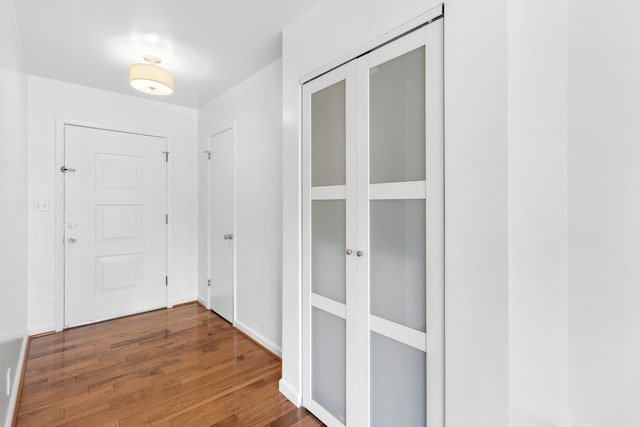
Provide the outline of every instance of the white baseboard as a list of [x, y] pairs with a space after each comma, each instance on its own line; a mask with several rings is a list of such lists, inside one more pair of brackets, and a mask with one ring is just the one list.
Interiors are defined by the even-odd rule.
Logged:
[[51, 332], [55, 332], [56, 330], [56, 324], [54, 323], [49, 323], [51, 324], [47, 324], [35, 327], [29, 327], [28, 332], [30, 337], [31, 336], [37, 335], [39, 334]]
[[23, 339], [19, 360], [16, 369], [10, 394], [10, 398], [8, 407], [8, 411], [5, 422], [6, 427], [12, 426], [14, 417], [17, 417], [17, 399], [20, 385], [22, 381], [22, 377], [23, 367], [26, 362], [27, 356], [26, 352], [27, 350], [28, 337], [26, 335]]
[[198, 296], [197, 300], [200, 304], [206, 308], [207, 306], [207, 302], [205, 298]]
[[245, 324], [240, 321], [241, 320], [236, 319], [234, 326], [239, 329], [243, 332], [248, 335], [262, 345], [270, 351], [280, 357], [282, 356], [282, 351], [281, 347], [277, 345]]
[[192, 296], [193, 297], [186, 297], [174, 299], [172, 304], [171, 307], [182, 304], [191, 302], [196, 301], [196, 298]]
[[301, 407], [302, 401], [301, 393], [290, 385], [283, 377], [279, 382], [279, 390], [281, 394], [282, 394], [297, 407]]

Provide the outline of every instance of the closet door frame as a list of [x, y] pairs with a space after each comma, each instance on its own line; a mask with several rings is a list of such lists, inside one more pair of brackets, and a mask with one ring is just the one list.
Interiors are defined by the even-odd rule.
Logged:
[[[311, 229], [312, 225], [311, 206], [313, 200], [345, 200], [346, 227], [345, 246], [342, 250], [346, 259], [346, 271], [345, 284], [356, 282], [355, 248], [352, 255], [347, 255], [346, 250], [356, 246], [356, 209], [355, 190], [357, 173], [355, 169], [356, 161], [356, 64], [351, 62], [319, 77], [303, 86], [302, 107], [303, 114], [302, 185], [302, 237], [303, 308], [302, 312], [303, 328], [303, 405], [318, 416], [329, 426], [344, 426], [344, 424], [312, 398], [313, 379], [311, 374], [312, 360], [312, 311], [314, 307], [345, 320], [346, 354], [346, 417], [348, 425], [357, 425], [355, 404], [350, 403], [356, 401], [358, 380], [356, 376], [357, 326], [353, 321], [346, 319], [355, 319], [356, 301], [356, 290], [354, 286], [346, 286], [345, 293], [346, 303], [344, 305], [312, 293], [312, 250]], [[345, 185], [312, 187], [311, 130], [311, 100], [312, 94], [345, 80], [345, 169]]]

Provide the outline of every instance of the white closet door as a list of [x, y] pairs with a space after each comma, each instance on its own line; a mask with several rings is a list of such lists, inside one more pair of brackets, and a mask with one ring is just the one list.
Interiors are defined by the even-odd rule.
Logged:
[[329, 426], [417, 426], [442, 427], [444, 423], [444, 237], [443, 126], [443, 54], [442, 21], [437, 21], [395, 40], [304, 85], [303, 96], [303, 404]]
[[355, 425], [355, 406], [356, 380], [352, 354], [356, 343], [354, 325], [350, 323], [350, 313], [355, 307], [355, 288], [346, 284], [355, 282], [355, 255], [348, 255], [350, 249], [355, 253], [355, 168], [347, 166], [355, 164], [355, 64], [349, 64], [325, 75], [304, 86], [303, 104], [304, 142], [303, 206], [304, 250], [303, 268], [304, 304], [303, 326], [304, 334], [304, 405], [329, 426]]
[[443, 317], [444, 313], [443, 236], [443, 149], [442, 20], [413, 32], [362, 57], [358, 64], [358, 242], [362, 255], [358, 268], [358, 316], [363, 329], [359, 335], [359, 346], [362, 354], [359, 366], [359, 389], [370, 391], [358, 395], [358, 417], [362, 425], [443, 426]]

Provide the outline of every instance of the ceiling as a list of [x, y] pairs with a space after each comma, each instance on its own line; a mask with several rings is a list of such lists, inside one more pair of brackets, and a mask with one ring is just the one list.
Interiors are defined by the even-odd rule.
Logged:
[[[205, 103], [281, 57], [281, 29], [320, 0], [120, 0], [98, 1], [76, 0], [14, 0], [17, 18], [25, 51], [27, 73], [39, 76], [195, 108], [200, 107]], [[129, 65], [141, 61], [146, 53], [162, 58], [161, 66], [173, 72], [175, 79], [175, 90], [173, 95], [162, 97], [144, 94], [133, 89], [128, 82]]]

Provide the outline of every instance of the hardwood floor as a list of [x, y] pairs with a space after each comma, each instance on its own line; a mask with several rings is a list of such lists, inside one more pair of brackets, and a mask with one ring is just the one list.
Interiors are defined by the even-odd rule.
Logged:
[[69, 330], [32, 339], [28, 357], [17, 421], [17, 426], [258, 426], [318, 426], [323, 425], [305, 409], [298, 409], [278, 393], [278, 381], [281, 376], [281, 362], [235, 330], [224, 320], [195, 303], [175, 308], [151, 312]]

